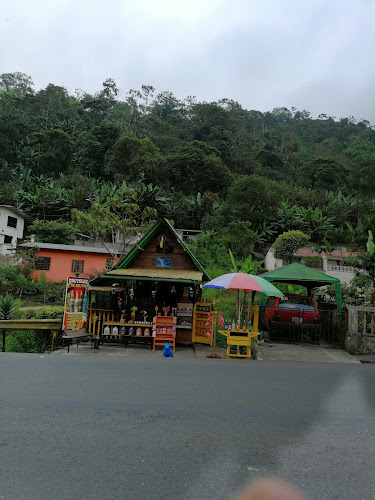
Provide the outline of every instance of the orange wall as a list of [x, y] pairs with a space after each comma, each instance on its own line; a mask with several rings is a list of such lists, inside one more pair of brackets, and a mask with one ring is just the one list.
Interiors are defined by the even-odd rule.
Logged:
[[51, 258], [49, 271], [44, 271], [34, 270], [32, 273], [32, 279], [38, 279], [39, 273], [44, 272], [48, 280], [54, 282], [58, 282], [65, 281], [68, 276], [74, 276], [75, 274], [71, 272], [72, 260], [84, 260], [84, 267], [83, 272], [79, 277], [87, 277], [95, 275], [95, 276], [104, 270], [106, 266], [106, 258], [114, 258], [107, 253], [104, 254], [56, 250], [40, 249], [37, 255], [41, 257], [49, 257]]

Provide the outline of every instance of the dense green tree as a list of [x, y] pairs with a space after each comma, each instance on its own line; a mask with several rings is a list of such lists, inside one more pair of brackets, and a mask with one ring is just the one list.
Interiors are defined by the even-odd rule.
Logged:
[[240, 220], [252, 222], [252, 227], [256, 230], [261, 227], [263, 221], [267, 221], [271, 220], [284, 198], [288, 197], [289, 189], [286, 184], [276, 182], [261, 176], [253, 175], [249, 176], [243, 176], [236, 178], [229, 190], [223, 210], [227, 218], [234, 220]]
[[38, 242], [42, 242], [62, 244], [73, 244], [77, 230], [70, 223], [66, 222], [61, 222], [53, 220], [49, 221], [35, 219], [29, 227], [29, 233], [35, 235], [35, 240]]
[[34, 84], [31, 77], [23, 73], [19, 72], [12, 73], [4, 73], [0, 75], [0, 92], [7, 92], [14, 91], [19, 95], [23, 95], [34, 92], [32, 88]]
[[[141, 232], [146, 230], [155, 220], [157, 213], [155, 209], [147, 206], [141, 207], [138, 202], [137, 192], [134, 189], [124, 186], [115, 191], [113, 195], [107, 197], [104, 203], [94, 202], [88, 211], [80, 211], [76, 209], [72, 209], [72, 218], [77, 228], [97, 241], [100, 241], [117, 263], [126, 254], [129, 239], [136, 236]], [[113, 245], [117, 240], [119, 236], [123, 246], [120, 250]], [[107, 242], [110, 241], [112, 245]]]
[[64, 131], [57, 129], [45, 130], [33, 134], [30, 139], [30, 145], [37, 152], [36, 166], [38, 173], [55, 174], [66, 171], [70, 163], [72, 148], [70, 136]]
[[231, 183], [231, 175], [228, 169], [222, 161], [218, 150], [199, 141], [192, 141], [176, 148], [167, 158], [167, 167], [172, 185], [176, 189], [186, 194], [190, 194], [202, 191], [218, 192], [226, 189]]
[[122, 135], [107, 153], [105, 160], [105, 172], [108, 177], [117, 181], [124, 179], [128, 181], [136, 182], [143, 178], [147, 182], [162, 182], [164, 173], [163, 169], [164, 165], [164, 160], [158, 149], [148, 138], [140, 139], [130, 135]]
[[350, 172], [348, 168], [335, 159], [327, 158], [314, 158], [308, 165], [312, 182], [313, 188], [321, 188], [333, 190], [348, 185]]

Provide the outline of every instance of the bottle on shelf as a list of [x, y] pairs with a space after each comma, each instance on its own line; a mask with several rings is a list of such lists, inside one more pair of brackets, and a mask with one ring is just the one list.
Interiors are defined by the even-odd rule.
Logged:
[[225, 322], [224, 329], [227, 330], [228, 330], [228, 322], [226, 319]]
[[243, 326], [243, 331], [246, 331], [246, 323], [244, 319]]
[[78, 293], [79, 297], [78, 295], [78, 312], [82, 312], [83, 296], [82, 297], [83, 290], [79, 290]]
[[117, 337], [118, 333], [118, 327], [116, 326], [114, 326], [112, 332], [112, 333], [114, 336], [116, 335]]
[[82, 304], [82, 312], [86, 314], [87, 308], [87, 299], [88, 301], [87, 294], [87, 290], [85, 290], [83, 299]]
[[232, 320], [232, 324], [231, 329], [234, 330], [235, 330], [235, 322], [236, 321]]
[[74, 313], [78, 313], [79, 311], [79, 304], [78, 291], [75, 292], [74, 307]]

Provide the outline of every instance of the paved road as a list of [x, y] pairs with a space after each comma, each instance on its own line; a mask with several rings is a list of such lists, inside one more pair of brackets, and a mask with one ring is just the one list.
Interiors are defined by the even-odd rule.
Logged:
[[226, 499], [249, 480], [259, 475], [278, 474], [300, 486], [315, 499], [375, 499], [374, 449], [375, 439], [375, 369], [373, 365], [311, 363], [160, 359], [135, 359], [100, 356], [95, 357], [12, 354], [0, 354], [0, 498], [9, 499], [207, 499]]

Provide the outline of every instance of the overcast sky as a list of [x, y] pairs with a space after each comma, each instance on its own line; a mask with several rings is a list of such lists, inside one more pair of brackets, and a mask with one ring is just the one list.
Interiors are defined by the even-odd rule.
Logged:
[[19, 71], [30, 74], [38, 90], [50, 83], [64, 86], [71, 92], [78, 88], [88, 92], [97, 92], [106, 78], [113, 78], [124, 96], [126, 90], [150, 83], [159, 90], [171, 90], [179, 99], [193, 94], [199, 100], [211, 101], [226, 97], [239, 101], [245, 108], [265, 111], [282, 106], [309, 110], [316, 116], [321, 113], [339, 117], [354, 115], [357, 119], [366, 118], [375, 124], [375, 0], [90, 0], [2, 0], [0, 12], [0, 73]]

